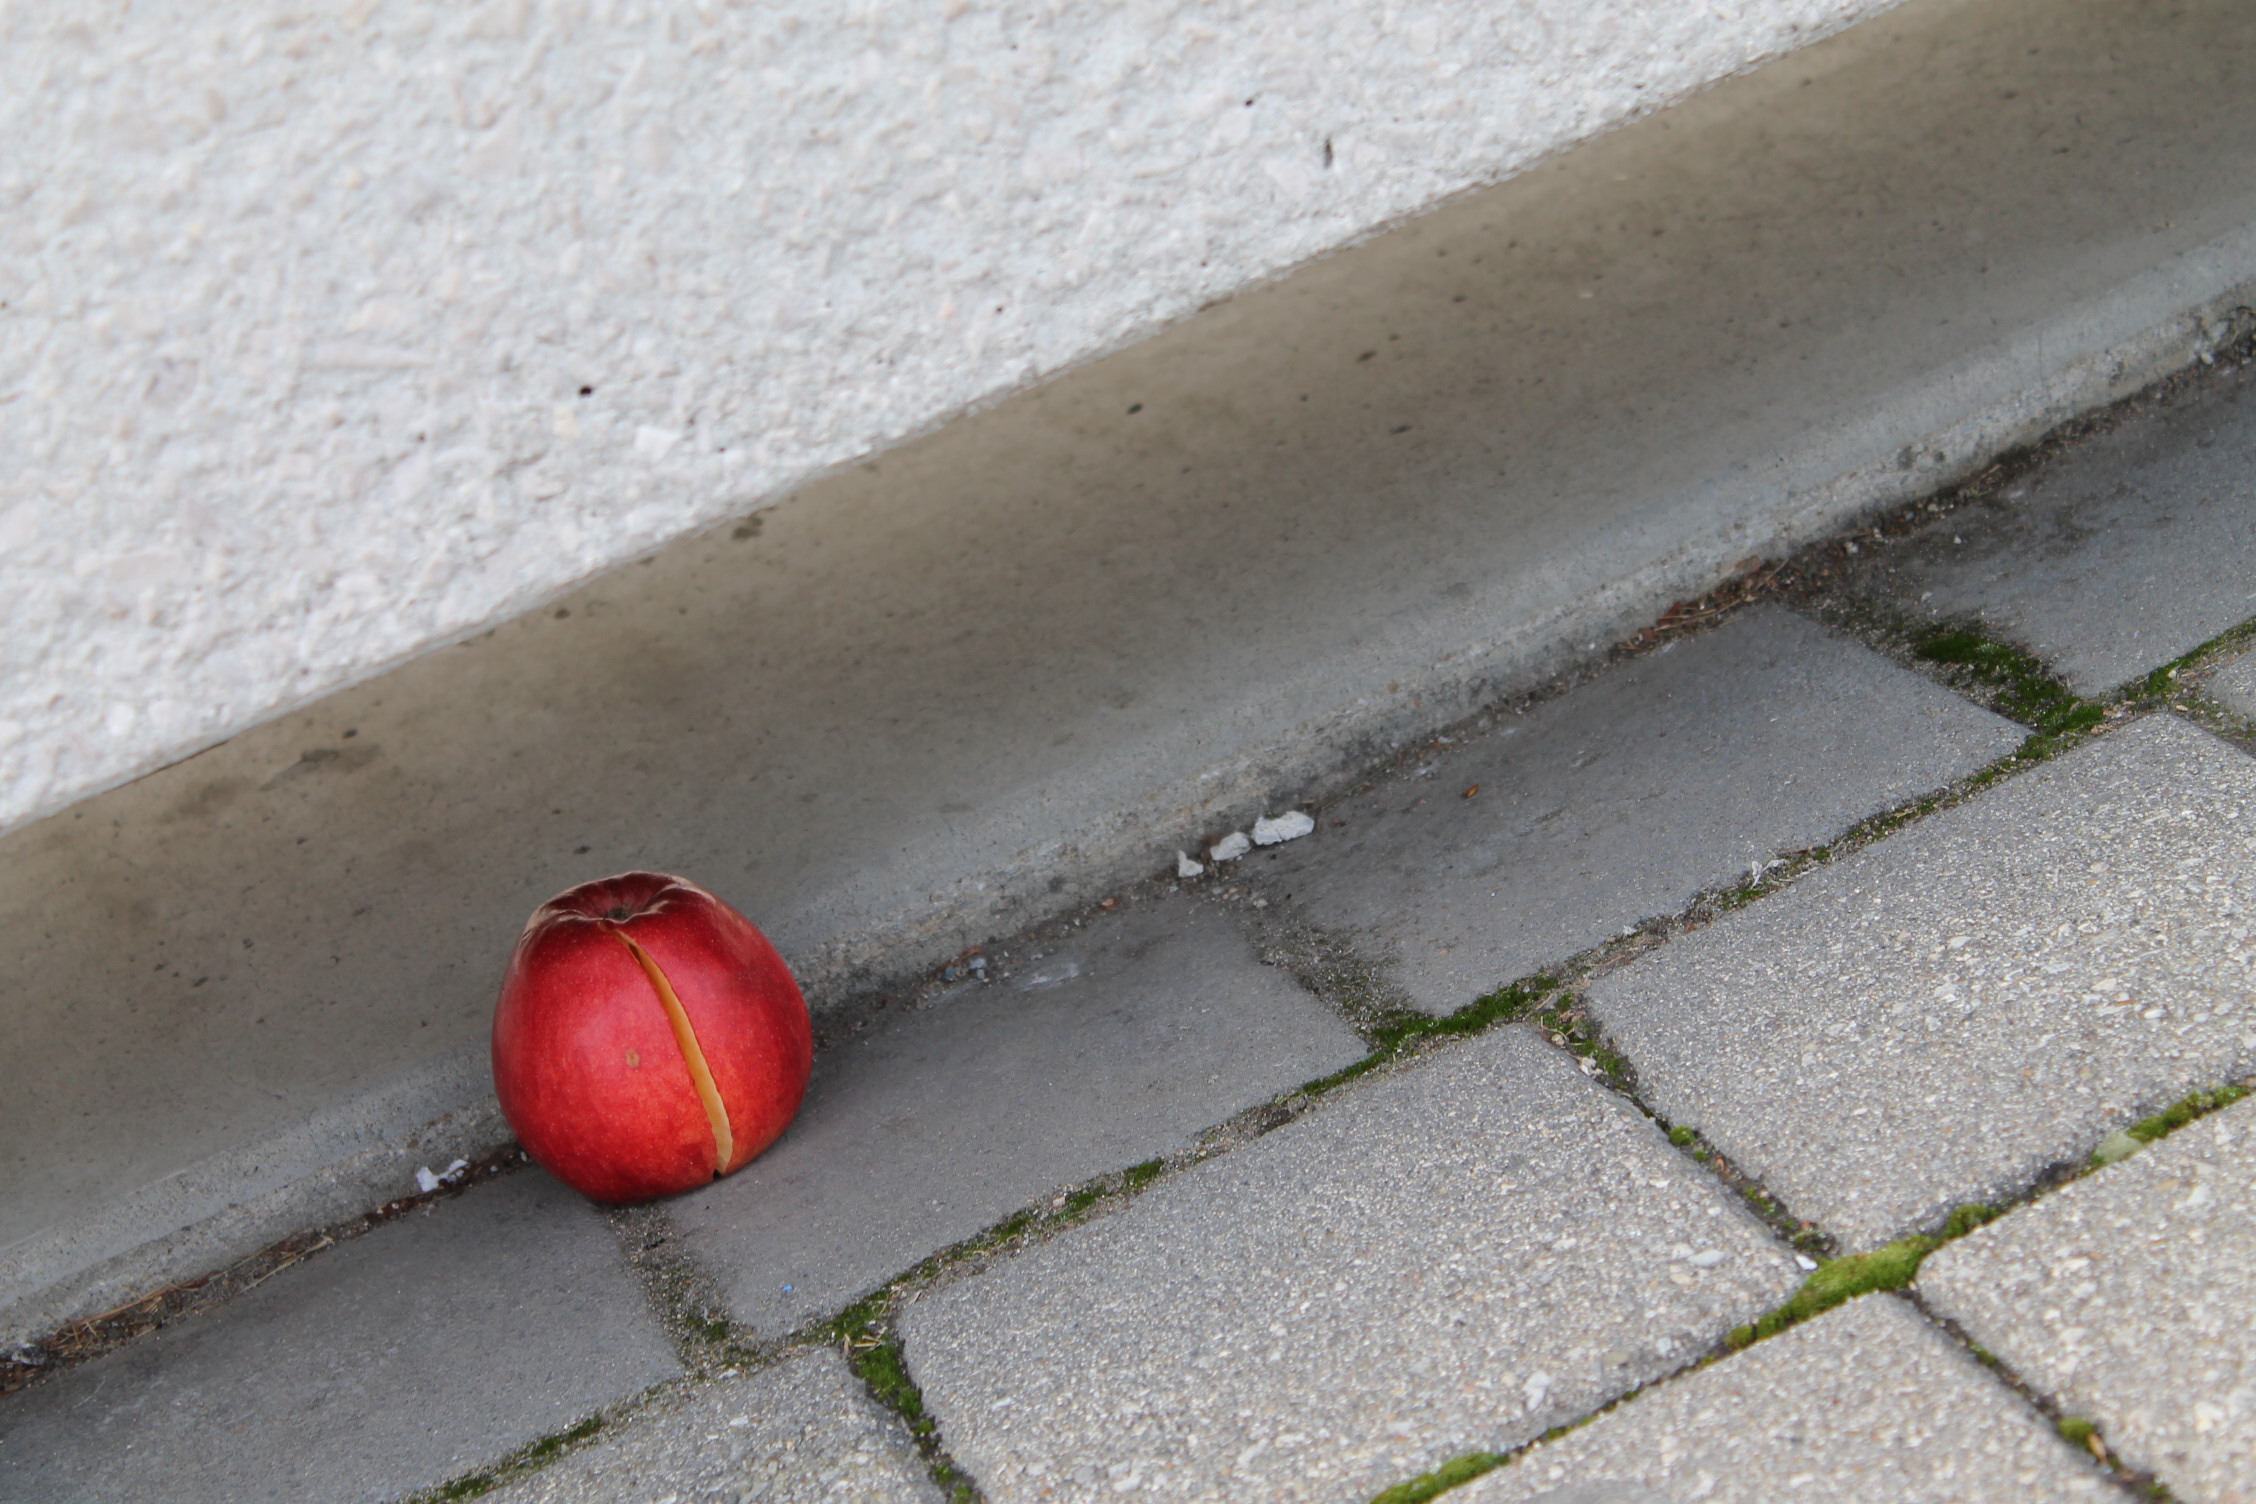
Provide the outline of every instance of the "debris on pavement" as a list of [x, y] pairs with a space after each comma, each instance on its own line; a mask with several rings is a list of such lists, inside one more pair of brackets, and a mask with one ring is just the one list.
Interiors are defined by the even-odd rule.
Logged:
[[1216, 862], [1233, 861], [1244, 855], [1252, 847], [1246, 833], [1233, 831], [1224, 836], [1209, 849], [1209, 857]]
[[1264, 817], [1257, 819], [1252, 829], [1252, 843], [1263, 847], [1284, 843], [1307, 835], [1315, 829], [1315, 820], [1303, 811], [1294, 810], [1273, 818]]

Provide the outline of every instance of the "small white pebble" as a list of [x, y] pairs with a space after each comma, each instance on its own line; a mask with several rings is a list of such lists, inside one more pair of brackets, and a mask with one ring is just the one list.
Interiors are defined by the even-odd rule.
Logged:
[[1177, 851], [1176, 873], [1179, 879], [1192, 879], [1201, 876], [1206, 870], [1204, 864], [1194, 861], [1185, 852]]
[[1725, 1261], [1727, 1254], [1719, 1249], [1708, 1249], [1693, 1255], [1689, 1261], [1694, 1267], [1704, 1269], [1713, 1268]]
[[1315, 829], [1315, 820], [1303, 811], [1293, 810], [1274, 818], [1258, 818], [1252, 829], [1252, 840], [1255, 845], [1264, 846], [1279, 844], [1305, 836]]
[[1228, 862], [1243, 856], [1252, 846], [1245, 832], [1230, 832], [1210, 848], [1209, 855], [1215, 862]]

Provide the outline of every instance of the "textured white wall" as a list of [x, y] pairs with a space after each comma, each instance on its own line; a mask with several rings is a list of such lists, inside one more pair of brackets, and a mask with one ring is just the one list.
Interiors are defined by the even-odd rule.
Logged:
[[83, 0], [0, 0], [0, 827], [146, 770], [427, 646], [518, 611], [576, 579], [771, 498], [798, 482], [1726, 74], [1884, 8], [1890, 0], [1402, 0], [1395, 4], [1115, 0], [768, 0], [763, 5], [283, 3], [93, 5]]

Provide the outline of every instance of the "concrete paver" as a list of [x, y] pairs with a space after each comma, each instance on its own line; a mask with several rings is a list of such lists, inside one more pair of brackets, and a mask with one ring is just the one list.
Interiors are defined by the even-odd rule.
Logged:
[[1917, 1286], [1929, 1301], [2070, 1414], [2096, 1420], [2113, 1450], [2160, 1477], [2180, 1500], [2219, 1504], [2256, 1499], [2256, 1101], [2246, 1101], [2177, 1131], [2155, 1146], [1945, 1247], [1923, 1264]]
[[1794, 1260], [1629, 1104], [1582, 1078], [1569, 1055], [1515, 1027], [1476, 1040], [1370, 1086], [1148, 1192], [1119, 1213], [909, 1304], [900, 1317], [907, 1360], [948, 1446], [994, 1501], [1139, 1497], [1357, 1500], [1472, 1448], [1514, 1444], [1677, 1365], [1799, 1284]]
[[2212, 673], [2203, 687], [2211, 695], [2241, 715], [2256, 720], [2256, 652], [2252, 652], [2224, 665]]
[[1805, 1216], [1861, 1248], [1937, 1222], [1955, 1205], [2020, 1189], [2052, 1162], [2083, 1157], [2110, 1127], [2256, 1064], [2256, 963], [2249, 918], [2256, 905], [2256, 760], [2173, 717], [2155, 716], [1975, 796], [1627, 966], [1590, 989], [1594, 1014], [1635, 1065], [1644, 1097], [1671, 1121], [1693, 1126]]
[[1341, 804], [1314, 837], [1251, 859], [1252, 870], [1273, 874], [1318, 924], [1344, 929], [1392, 960], [1395, 978], [1418, 1007], [1442, 1014], [1746, 871], [1751, 862], [1828, 839], [1859, 820], [1966, 774], [2014, 749], [2026, 731], [1787, 611], [1767, 606], [1627, 664], [1421, 770]]
[[942, 1496], [902, 1423], [875, 1402], [836, 1353], [820, 1349], [757, 1373], [719, 1380], [701, 1389], [663, 1400], [569, 1454], [557, 1464], [488, 1496], [495, 1504], [663, 1504], [693, 1500], [720, 1504], [942, 1504]]
[[2130, 418], [2117, 428], [2086, 440], [1986, 504], [1939, 519], [1914, 538], [1873, 558], [1862, 582], [1915, 614], [1939, 619], [1979, 616], [2002, 635], [2033, 649], [2083, 695], [2103, 693], [2180, 655], [2256, 614], [2256, 369], [2217, 375], [2195, 394]]
[[1003, 981], [965, 984], [886, 1029], [823, 1053], [802, 1115], [778, 1144], [742, 1172], [672, 1204], [676, 1221], [695, 1253], [724, 1279], [731, 1312], [766, 1335], [779, 1334], [832, 1311], [924, 1258], [1057, 1188], [1182, 1148], [1204, 1127], [1362, 1057], [1366, 1047], [1333, 1012], [1260, 959], [1216, 908], [1181, 897], [1111, 915]]
[[2078, 1457], [2035, 1412], [1901, 1299], [1869, 1295], [1697, 1373], [1670, 1382], [1450, 1494], [1450, 1504], [1558, 1504], [1569, 1498], [1663, 1504], [1770, 1504], [1786, 1498], [1805, 1504], [1963, 1504], [1969, 1501], [2097, 1500], [2114, 1494], [2088, 1458]]
[[321, 1254], [211, 1313], [171, 1327], [0, 1404], [0, 1498], [43, 1502], [163, 1499], [169, 1503], [391, 1499], [475, 1468], [680, 1371], [604, 1220], [585, 1201], [539, 1172], [528, 1170]]

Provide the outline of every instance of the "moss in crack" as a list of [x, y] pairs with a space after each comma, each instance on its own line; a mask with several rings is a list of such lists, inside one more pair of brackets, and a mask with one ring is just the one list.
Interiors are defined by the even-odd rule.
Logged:
[[1830, 1260], [1811, 1273], [1793, 1297], [1752, 1324], [1734, 1329], [1726, 1340], [1737, 1351], [1864, 1294], [1901, 1289], [1910, 1283], [1924, 1257], [1941, 1243], [1938, 1239], [1917, 1235], [1862, 1254]]
[[2104, 707], [2080, 697], [2030, 653], [1989, 637], [1976, 628], [1962, 625], [1938, 628], [1917, 639], [1914, 652], [1920, 659], [1959, 671], [1957, 675], [1985, 693], [1995, 709], [2031, 728], [2031, 735], [2018, 755], [2025, 758], [2048, 757], [2076, 736], [2100, 725], [2106, 717]]
[[1913, 1289], [1905, 1297], [1931, 1321], [1957, 1341], [2001, 1383], [2037, 1413], [2046, 1418], [2070, 1444], [2087, 1451], [2133, 1496], [2164, 1504], [2173, 1496], [2151, 1473], [2140, 1470], [2107, 1449], [2094, 1421], [2064, 1414], [2052, 1395], [2029, 1384], [1993, 1353], [1976, 1342], [1956, 1321], [1928, 1306]]
[[1617, 1090], [1634, 1098], [1634, 1077], [1628, 1060], [1609, 1046], [1593, 1020], [1585, 1012], [1579, 995], [1561, 992], [1537, 1010], [1536, 1020], [1554, 1044], [1568, 1050], [1582, 1060], [1585, 1071]]
[[2251, 1088], [2234, 1083], [2211, 1090], [2197, 1090], [2161, 1111], [2130, 1126], [2110, 1132], [2099, 1143], [2081, 1169], [2087, 1174], [2133, 1157], [2152, 1144], [2199, 1119], [2247, 1097]]
[[2160, 1112], [2130, 1126], [2125, 1132], [2143, 1144], [2152, 1144], [2199, 1119], [2247, 1097], [2250, 1089], [2241, 1085], [2227, 1085], [2215, 1090], [2194, 1092]]
[[602, 1416], [589, 1416], [565, 1430], [536, 1439], [497, 1464], [459, 1476], [409, 1497], [405, 1504], [449, 1504], [454, 1501], [479, 1497], [542, 1467], [596, 1435], [606, 1423]]
[[937, 1423], [925, 1408], [920, 1391], [908, 1371], [897, 1334], [890, 1327], [890, 1298], [882, 1293], [851, 1306], [831, 1323], [832, 1336], [839, 1342], [852, 1369], [878, 1402], [898, 1416], [916, 1443], [936, 1484], [953, 1504], [978, 1504], [982, 1497], [976, 1485], [941, 1445]]
[[526, 1448], [526, 1456], [529, 1461], [545, 1462], [569, 1447], [589, 1439], [601, 1429], [603, 1422], [601, 1416], [591, 1416], [563, 1432], [537, 1441]]
[[1943, 1244], [1962, 1237], [2002, 1214], [1997, 1208], [1973, 1202], [1955, 1209], [1945, 1220], [1938, 1236], [1917, 1235], [1896, 1241], [1869, 1252], [1823, 1261], [1788, 1301], [1750, 1325], [1734, 1329], [1727, 1338], [1727, 1346], [1736, 1351], [1865, 1294], [1903, 1289], [1910, 1285], [1925, 1257]]
[[1406, 1009], [1390, 1009], [1365, 1021], [1364, 1031], [1373, 1052], [1341, 1070], [1303, 1085], [1294, 1096], [1315, 1099], [1431, 1042], [1474, 1035], [1521, 1018], [1556, 991], [1558, 983], [1548, 976], [1537, 975], [1501, 988], [1448, 1015], [1434, 1016]]
[[1699, 1163], [1731, 1190], [1738, 1193], [1749, 1210], [1769, 1225], [1774, 1234], [1802, 1255], [1821, 1259], [1832, 1252], [1831, 1238], [1812, 1223], [1798, 1219], [1762, 1185], [1738, 1169], [1728, 1159], [1705, 1141], [1696, 1129], [1686, 1125], [1671, 1126], [1656, 1116], [1653, 1120], [1665, 1130], [1670, 1143]]
[[1389, 1055], [1374, 1052], [1340, 1070], [1306, 1084], [1300, 1090], [1302, 1094], [1312, 1099], [1317, 1098], [1366, 1074], [1387, 1062]]
[[1969, 1203], [1956, 1208], [1945, 1222], [1940, 1240], [1947, 1242], [1961, 1237], [2001, 1215], [1998, 1209], [1979, 1203]]
[[1549, 976], [1537, 975], [1496, 990], [1452, 1013], [1438, 1017], [1406, 1010], [1391, 1011], [1375, 1021], [1368, 1030], [1375, 1056], [1382, 1060], [1396, 1056], [1424, 1040], [1471, 1036], [1517, 1019], [1556, 990], [1557, 983]]
[[2138, 686], [2138, 693], [2148, 699], [2160, 699], [2185, 693], [2185, 675], [2256, 645], [2256, 617], [2220, 634], [2183, 655], [2156, 668]]
[[1424, 1504], [1442, 1494], [1492, 1470], [1507, 1460], [1506, 1455], [1487, 1452], [1474, 1452], [1453, 1459], [1428, 1473], [1389, 1487], [1374, 1497], [1370, 1504]]

